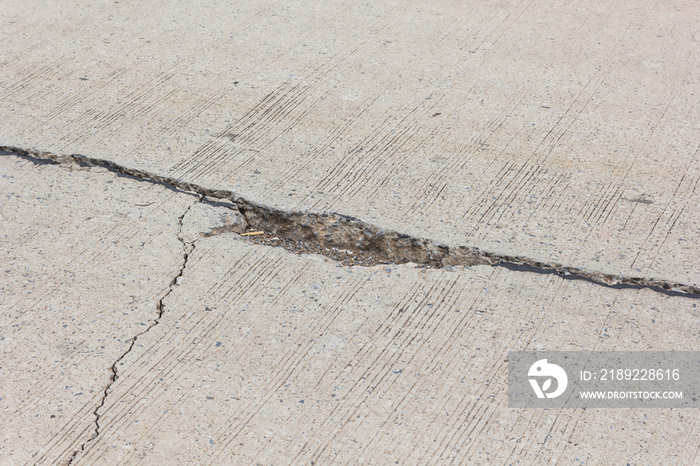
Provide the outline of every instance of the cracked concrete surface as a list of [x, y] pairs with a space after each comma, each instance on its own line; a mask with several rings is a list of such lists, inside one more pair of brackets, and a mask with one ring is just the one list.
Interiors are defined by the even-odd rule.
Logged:
[[103, 168], [68, 164], [52, 166], [11, 154], [0, 155], [3, 203], [0, 215], [3, 221], [2, 260], [5, 267], [2, 290], [2, 336], [0, 340], [0, 398], [3, 403], [1, 463], [72, 463], [76, 455], [99, 436], [101, 412], [114, 382], [118, 380], [120, 363], [135, 347], [137, 340], [158, 324], [165, 309], [164, 300], [178, 284], [197, 239], [221, 231], [244, 231], [245, 225], [235, 206], [178, 191], [166, 186], [118, 176]]
[[0, 181], [0, 464], [405, 464], [486, 463], [697, 464], [700, 460], [700, 416], [697, 409], [543, 410], [506, 408], [506, 363], [508, 350], [698, 350], [700, 331], [700, 103], [700, 4], [685, 0], [638, 2], [395, 2], [158, 1], [154, 2], [0, 2], [0, 152]]
[[694, 300], [664, 297], [648, 290], [601, 291], [596, 285], [482, 266], [430, 271], [409, 266], [345, 268], [320, 256], [294, 256], [280, 249], [250, 244], [230, 234], [200, 239], [180, 285], [166, 300], [167, 310], [160, 324], [145, 336], [140, 350], [128, 353], [124, 376], [115, 383], [105, 411], [102, 435], [75, 459], [77, 464], [147, 463], [282, 464], [370, 463], [375, 464], [443, 464], [451, 462], [587, 462], [604, 454], [608, 463], [691, 463], [698, 457], [698, 410], [519, 410], [505, 408], [506, 351], [524, 348], [596, 349], [603, 350], [697, 349], [698, 309]]
[[[0, 156], [3, 183], [4, 261], [15, 280], [2, 287], [5, 336], [2, 345], [3, 443], [0, 456], [7, 463], [132, 464], [180, 464], [184, 462], [223, 464], [425, 463], [466, 462], [598, 462], [603, 452], [608, 461], [689, 464], [696, 460], [700, 443], [700, 417], [695, 410], [518, 410], [505, 407], [506, 351], [519, 349], [662, 350], [697, 350], [700, 312], [697, 299], [667, 296], [649, 289], [609, 289], [593, 283], [484, 265], [427, 269], [412, 264], [349, 268], [319, 255], [295, 255], [283, 249], [256, 244], [239, 235], [249, 227], [233, 205], [92, 167], [38, 164], [16, 155]], [[51, 264], [53, 270], [27, 270], [27, 284], [18, 280], [27, 264]]]
[[700, 287], [700, 250], [695, 243], [700, 227], [700, 154], [699, 55], [700, 7], [695, 1], [547, 2], [480, 2], [471, 6], [442, 0], [404, 4], [385, 0], [357, 6], [342, 0], [287, 5], [273, 1], [199, 2], [193, 4], [164, 0], [144, 5], [129, 1], [97, 4], [87, 0], [62, 0], [52, 3], [3, 1], [0, 34], [0, 117], [11, 124], [0, 125], [0, 144], [61, 155], [79, 154], [214, 190], [232, 191], [251, 202], [288, 212], [337, 213], [358, 218], [367, 223], [455, 248], [462, 246], [610, 275], [635, 276]]
[[176, 219], [197, 197], [176, 192], [164, 186], [119, 178], [104, 169], [40, 165], [12, 156], [0, 156], [2, 175], [2, 240], [0, 244], [3, 268], [1, 308], [0, 364], [1, 434], [0, 463], [18, 464], [30, 461], [51, 463], [69, 459], [74, 451], [91, 438], [94, 432], [94, 417], [109, 383], [111, 364], [132, 347], [134, 337], [152, 326], [158, 317], [157, 301], [169, 291], [171, 282], [181, 269], [181, 244], [177, 237], [179, 226]]
[[[111, 390], [113, 384], [118, 380], [119, 376], [117, 367], [121, 365], [122, 360], [132, 351], [136, 342], [140, 337], [148, 332], [159, 323], [164, 311], [164, 301], [172, 292], [175, 286], [178, 284], [187, 265], [189, 255], [194, 248], [194, 243], [196, 239], [183, 236], [183, 220], [190, 212], [192, 208], [200, 204], [203, 199], [203, 195], [194, 203], [189, 205], [186, 210], [178, 219], [178, 224], [179, 228], [177, 236], [182, 245], [182, 261], [181, 266], [176, 276], [170, 281], [169, 288], [162, 298], [157, 303], [157, 316], [150, 325], [130, 339], [128, 348], [115, 361], [110, 368], [111, 374], [109, 382], [106, 386], [101, 401], [94, 411], [95, 421], [95, 430], [92, 436], [76, 450], [70, 459], [69, 464], [72, 464], [75, 457], [80, 451], [84, 451], [87, 445], [96, 439], [100, 434], [100, 423], [101, 411]], [[190, 235], [198, 224], [194, 224], [195, 228], [189, 227]]]
[[[678, 283], [640, 276], [612, 275], [551, 262], [539, 262], [523, 256], [510, 256], [481, 250], [475, 247], [463, 246], [450, 247], [422, 237], [413, 237], [404, 233], [383, 229], [355, 218], [335, 213], [290, 212], [252, 203], [231, 191], [211, 189], [179, 180], [121, 166], [111, 161], [96, 159], [76, 154], [65, 156], [10, 147], [0, 147], [9, 154], [18, 154], [39, 162], [74, 164], [83, 167], [103, 167], [115, 173], [163, 184], [216, 199], [220, 206], [226, 206], [233, 212], [228, 212], [230, 218], [219, 225], [209, 227], [209, 235], [227, 231], [240, 232], [246, 228], [259, 230], [275, 238], [264, 242], [294, 250], [322, 254], [350, 265], [365, 265], [415, 263], [422, 266], [435, 267], [462, 265], [498, 265], [510, 269], [537, 273], [556, 274], [566, 279], [579, 279], [614, 288], [647, 288], [673, 296], [700, 297], [700, 287], [687, 283]], [[350, 248], [349, 252], [357, 256], [351, 261], [336, 252], [340, 248]], [[222, 203], [220, 199], [231, 199]]]

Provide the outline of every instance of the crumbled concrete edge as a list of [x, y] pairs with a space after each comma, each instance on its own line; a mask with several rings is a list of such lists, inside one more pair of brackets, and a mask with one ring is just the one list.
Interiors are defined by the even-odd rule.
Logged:
[[[122, 166], [112, 161], [94, 158], [79, 154], [59, 155], [47, 152], [10, 146], [0, 146], [5, 155], [19, 156], [41, 163], [102, 167], [117, 174], [167, 186], [174, 189], [215, 199], [223, 199], [234, 202], [246, 221], [248, 230], [265, 232], [283, 240], [270, 244], [296, 250], [290, 244], [304, 244], [303, 252], [315, 252], [337, 260], [336, 256], [327, 252], [339, 249], [361, 251], [366, 259], [356, 264], [363, 266], [382, 264], [403, 264], [412, 263], [424, 267], [443, 267], [483, 265], [506, 268], [510, 270], [543, 274], [554, 274], [566, 280], [581, 280], [605, 287], [617, 289], [649, 289], [666, 295], [700, 299], [700, 287], [691, 284], [675, 283], [660, 279], [607, 274], [554, 263], [545, 263], [525, 257], [500, 254], [469, 246], [449, 247], [431, 240], [380, 228], [356, 218], [335, 213], [289, 212], [254, 203], [231, 191], [211, 189], [171, 177], [158, 175], [142, 170]], [[218, 234], [228, 231], [224, 229], [209, 234]]]

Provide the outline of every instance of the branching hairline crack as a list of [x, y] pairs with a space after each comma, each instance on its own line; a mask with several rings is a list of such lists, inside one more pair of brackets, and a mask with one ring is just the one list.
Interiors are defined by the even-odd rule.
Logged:
[[178, 219], [178, 228], [177, 238], [182, 243], [183, 255], [181, 265], [177, 274], [168, 285], [168, 289], [165, 293], [158, 301], [156, 306], [157, 312], [156, 317], [146, 329], [140, 332], [131, 338], [129, 346], [114, 362], [110, 368], [111, 373], [110, 378], [103, 391], [102, 398], [96, 407], [93, 412], [95, 428], [92, 435], [89, 439], [82, 443], [78, 449], [74, 451], [67, 464], [71, 465], [79, 452], [84, 451], [88, 444], [89, 444], [98, 438], [101, 432], [100, 420], [101, 416], [100, 411], [104, 406], [110, 391], [113, 385], [119, 378], [117, 366], [133, 349], [138, 338], [147, 333], [160, 323], [165, 310], [164, 301], [173, 291], [187, 266], [188, 260], [196, 245], [196, 241], [187, 242], [182, 238], [182, 233], [184, 218], [193, 207], [204, 200], [204, 195], [200, 195], [195, 202], [191, 203], [184, 212]]
[[37, 163], [75, 164], [82, 166], [102, 167], [121, 176], [126, 176], [165, 186], [180, 191], [235, 202], [249, 229], [264, 231], [282, 240], [274, 244], [281, 246], [294, 242], [312, 246], [309, 250], [337, 259], [333, 255], [323, 252], [333, 249], [350, 249], [363, 252], [372, 259], [365, 265], [414, 263], [424, 267], [440, 267], [484, 265], [517, 271], [542, 274], [554, 274], [566, 280], [582, 280], [601, 286], [618, 289], [639, 289], [646, 288], [666, 295], [700, 299], [700, 287], [690, 284], [676, 283], [661, 279], [607, 274], [554, 263], [546, 263], [525, 257], [495, 253], [468, 246], [449, 247], [431, 240], [384, 229], [355, 218], [335, 213], [320, 213], [283, 211], [251, 202], [229, 190], [216, 190], [170, 177], [122, 166], [112, 161], [88, 157], [80, 154], [60, 155], [14, 147], [0, 146], [0, 150], [29, 159]]

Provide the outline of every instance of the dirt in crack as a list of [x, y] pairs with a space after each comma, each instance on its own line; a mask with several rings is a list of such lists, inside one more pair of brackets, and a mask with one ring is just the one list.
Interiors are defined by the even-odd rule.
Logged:
[[101, 416], [100, 411], [104, 408], [107, 398], [112, 387], [119, 377], [118, 370], [118, 366], [122, 361], [133, 349], [138, 338], [147, 333], [152, 329], [159, 324], [165, 310], [164, 301], [173, 291], [178, 284], [187, 266], [189, 257], [195, 247], [195, 241], [191, 242], [187, 242], [182, 238], [182, 233], [184, 218], [192, 208], [196, 204], [203, 201], [205, 195], [199, 195], [196, 201], [192, 203], [178, 219], [179, 230], [177, 236], [182, 245], [183, 251], [183, 259], [177, 275], [172, 279], [166, 292], [158, 301], [156, 307], [157, 313], [156, 317], [150, 325], [143, 331], [131, 338], [128, 348], [117, 358], [110, 368], [111, 374], [108, 382], [104, 389], [102, 397], [99, 403], [93, 411], [94, 421], [95, 427], [91, 438], [84, 442], [78, 449], [74, 451], [67, 464], [71, 465], [80, 452], [85, 450], [88, 445], [99, 437], [101, 430], [100, 420]]
[[371, 266], [381, 264], [402, 264], [411, 263], [428, 268], [483, 265], [506, 268], [515, 271], [543, 274], [555, 274], [566, 280], [580, 280], [615, 289], [639, 289], [646, 288], [668, 295], [700, 299], [700, 288], [691, 285], [639, 277], [626, 277], [588, 271], [559, 264], [549, 264], [525, 258], [494, 253], [467, 246], [449, 247], [425, 238], [420, 238], [377, 227], [352, 217], [332, 213], [322, 214], [303, 212], [286, 212], [255, 204], [239, 197], [235, 202], [248, 225], [248, 233], [260, 233], [247, 237], [253, 242], [273, 246], [279, 246], [297, 253], [311, 252], [323, 255], [347, 265]]
[[388, 261], [380, 261], [371, 252], [334, 247], [327, 247], [314, 243], [288, 238], [281, 238], [269, 232], [261, 232], [258, 234], [246, 237], [254, 243], [272, 247], [279, 247], [291, 252], [298, 254], [317, 254], [325, 256], [345, 266], [372, 266], [382, 264], [393, 264], [396, 262]]

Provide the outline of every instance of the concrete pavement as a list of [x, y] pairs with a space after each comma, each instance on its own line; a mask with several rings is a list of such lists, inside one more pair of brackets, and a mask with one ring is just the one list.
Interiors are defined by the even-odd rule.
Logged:
[[700, 285], [700, 72], [697, 42], [700, 14], [698, 2], [415, 2], [130, 2], [0, 2], [0, 147], [14, 152], [0, 155], [0, 328], [0, 464], [399, 464], [492, 463], [694, 464], [700, 461], [700, 416], [697, 409], [514, 409], [506, 407], [507, 357], [511, 350], [697, 350], [700, 334]]

